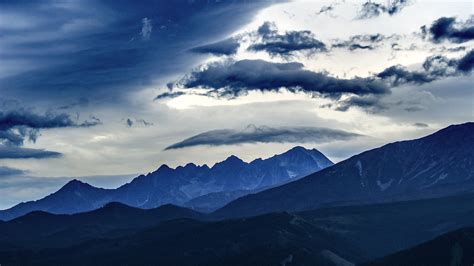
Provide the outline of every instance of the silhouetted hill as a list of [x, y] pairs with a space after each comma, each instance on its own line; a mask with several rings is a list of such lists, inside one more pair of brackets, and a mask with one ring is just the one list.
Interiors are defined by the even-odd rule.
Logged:
[[358, 258], [358, 251], [356, 247], [349, 248], [347, 243], [343, 240], [330, 234], [306, 221], [299, 216], [286, 213], [276, 213], [245, 219], [230, 220], [217, 222], [202, 222], [190, 220], [176, 220], [164, 222], [153, 228], [121, 238], [88, 241], [72, 247], [59, 249], [49, 249], [36, 252], [26, 251], [8, 252], [0, 252], [0, 257], [5, 265], [281, 265], [286, 261], [288, 265], [334, 265], [333, 260], [346, 261], [346, 258]]
[[35, 211], [7, 222], [0, 224], [0, 244], [25, 248], [41, 248], [67, 246], [76, 243], [95, 238], [102, 238], [115, 237], [144, 229], [144, 228], [157, 225], [160, 221], [182, 218], [202, 219], [204, 215], [189, 209], [171, 205], [164, 205], [154, 209], [147, 210], [135, 208], [116, 202], [108, 204], [102, 208], [88, 212], [70, 215], [52, 214], [40, 211]]

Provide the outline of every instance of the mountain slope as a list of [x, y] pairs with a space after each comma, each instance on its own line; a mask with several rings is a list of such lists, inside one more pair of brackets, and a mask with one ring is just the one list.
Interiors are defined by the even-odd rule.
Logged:
[[474, 227], [469, 227], [447, 233], [441, 236], [412, 248], [398, 252], [380, 259], [375, 260], [371, 262], [362, 264], [364, 266], [387, 266], [410, 265], [427, 265], [434, 266], [457, 265], [474, 265]]
[[[294, 180], [332, 165], [331, 161], [316, 149], [308, 150], [302, 147], [296, 147], [286, 152], [267, 159], [256, 159], [248, 164], [235, 156], [231, 156], [224, 161], [217, 163], [211, 168], [206, 165], [200, 166], [190, 163], [185, 166], [179, 166], [175, 170], [163, 164], [157, 171], [137, 177], [130, 182], [116, 189], [102, 189], [94, 187], [76, 180], [71, 181], [58, 191], [40, 200], [22, 203], [7, 210], [0, 211], [0, 220], [9, 220], [32, 211], [44, 211], [59, 214], [70, 214], [98, 209], [109, 202], [120, 202], [131, 206], [143, 208], [154, 208], [166, 204], [183, 205], [193, 199], [211, 193], [239, 191], [242, 193], [222, 199], [208, 197], [205, 203], [208, 209], [217, 209], [235, 198], [266, 187], [276, 186]], [[191, 203], [185, 206], [200, 209]]]
[[325, 208], [296, 213], [307, 221], [313, 224], [325, 229], [328, 233], [342, 237], [351, 245], [359, 248], [366, 261], [390, 254], [413, 246], [432, 239], [447, 232], [465, 227], [474, 226], [474, 193], [439, 198], [376, 204]]
[[334, 205], [343, 205], [363, 203], [371, 203], [437, 197], [452, 195], [465, 191], [474, 191], [474, 123], [467, 123], [450, 126], [426, 137], [414, 140], [391, 143], [376, 149], [364, 152], [332, 166], [294, 182], [261, 192], [240, 198], [230, 203], [215, 213], [217, 217], [249, 216], [278, 211], [296, 211]]

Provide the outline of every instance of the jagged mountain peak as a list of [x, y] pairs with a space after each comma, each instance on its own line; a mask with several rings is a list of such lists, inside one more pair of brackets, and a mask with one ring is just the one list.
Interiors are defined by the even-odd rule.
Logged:
[[248, 164], [238, 157], [234, 155], [231, 155], [223, 161], [217, 163], [210, 169], [216, 169], [232, 167], [239, 167], [243, 165]]

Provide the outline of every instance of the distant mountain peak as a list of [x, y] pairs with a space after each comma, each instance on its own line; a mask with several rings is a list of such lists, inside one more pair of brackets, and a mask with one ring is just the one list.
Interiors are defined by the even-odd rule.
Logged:
[[243, 162], [243, 160], [238, 157], [234, 155], [230, 155], [225, 161], [232, 161], [230, 162], [234, 161]]
[[302, 146], [296, 146], [292, 148], [287, 152], [296, 151], [307, 151], [309, 150]]
[[187, 163], [185, 166], [185, 168], [194, 168], [199, 167], [197, 165], [191, 162], [192, 163]]
[[89, 184], [81, 181], [77, 179], [72, 179], [72, 180], [65, 184], [60, 190], [60, 191], [71, 190], [75, 190], [83, 188], [89, 188], [93, 187]]

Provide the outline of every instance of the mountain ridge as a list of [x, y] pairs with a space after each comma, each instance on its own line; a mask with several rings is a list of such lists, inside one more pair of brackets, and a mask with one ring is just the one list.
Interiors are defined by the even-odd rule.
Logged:
[[[69, 214], [87, 211], [99, 208], [110, 202], [120, 202], [131, 206], [143, 208], [153, 208], [165, 204], [171, 204], [189, 207], [198, 210], [214, 210], [239, 196], [245, 195], [259, 189], [278, 185], [299, 178], [333, 164], [330, 160], [316, 149], [307, 149], [297, 146], [281, 154], [278, 154], [266, 159], [255, 159], [248, 163], [233, 155], [220, 162], [215, 163], [212, 167], [191, 163], [173, 168], [165, 164], [161, 165], [158, 169], [145, 175], [139, 175], [131, 181], [115, 189], [109, 189], [97, 188], [74, 178], [57, 191], [39, 200], [21, 203], [9, 209], [0, 211], [0, 220], [9, 220], [35, 210], [41, 210], [53, 213], [62, 213]], [[206, 201], [205, 205], [210, 207], [204, 209], [187, 202], [195, 198], [212, 193], [229, 192], [238, 189], [241, 193], [214, 201]]]

